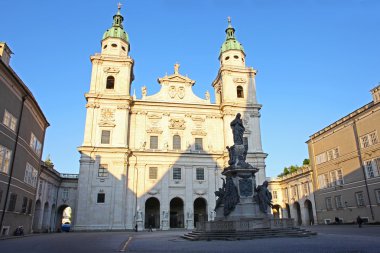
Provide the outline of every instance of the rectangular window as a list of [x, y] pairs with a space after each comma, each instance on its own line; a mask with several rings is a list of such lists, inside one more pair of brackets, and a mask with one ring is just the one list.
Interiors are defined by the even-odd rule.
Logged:
[[370, 147], [369, 146], [369, 140], [367, 135], [366, 135], [362, 137], [361, 138], [362, 148]]
[[277, 199], [278, 198], [277, 193], [277, 191], [272, 191], [272, 193], [273, 199]]
[[29, 199], [28, 210], [27, 209], [27, 214], [31, 214], [33, 202], [32, 199]]
[[343, 185], [344, 183], [342, 171], [343, 170], [340, 169], [336, 170], [337, 179], [337, 183], [335, 184], [339, 185]]
[[205, 180], [204, 172], [204, 168], [196, 168], [196, 180]]
[[294, 198], [298, 198], [298, 188], [295, 184], [295, 186], [291, 186], [292, 192], [293, 199]]
[[27, 163], [24, 176], [24, 182], [28, 184], [33, 187], [36, 187], [37, 182], [37, 178], [38, 172], [33, 166], [28, 163]]
[[203, 149], [203, 139], [201, 138], [195, 138], [195, 150], [202, 151]]
[[69, 189], [68, 188], [64, 188], [62, 192], [62, 198], [64, 201], [69, 199]]
[[11, 193], [10, 198], [10, 199], [8, 207], [8, 211], [14, 211], [15, 209], [17, 198], [17, 194]]
[[10, 150], [5, 147], [1, 145], [0, 146], [0, 172], [2, 172], [8, 174], [9, 170], [10, 161], [11, 155], [11, 150]]
[[363, 206], [365, 205], [364, 200], [363, 192], [356, 192], [355, 194], [357, 205], [358, 206]]
[[14, 132], [16, 131], [17, 120], [16, 117], [15, 117], [10, 113], [6, 110], [5, 111], [3, 120], [3, 124], [9, 128]]
[[98, 193], [97, 196], [97, 203], [105, 203], [105, 193]]
[[303, 191], [304, 195], [308, 195], [309, 193], [308, 183], [307, 182], [303, 184]]
[[377, 174], [378, 175], [380, 176], [380, 158], [377, 158], [374, 160], [375, 162]]
[[331, 197], [327, 197], [325, 200], [326, 204], [326, 208], [327, 210], [331, 210], [332, 208], [332, 201]]
[[150, 149], [158, 149], [158, 136], [150, 136]]
[[326, 187], [330, 187], [330, 183], [328, 173], [327, 173], [323, 174], [323, 176], [324, 182]]
[[318, 177], [319, 189], [323, 189], [326, 188], [324, 177], [324, 175], [318, 175]]
[[173, 180], [181, 180], [181, 168], [173, 168]]
[[336, 171], [331, 171], [330, 174], [331, 181], [331, 185], [333, 188], [336, 184], [337, 179], [336, 175]]
[[326, 157], [326, 153], [322, 153], [316, 156], [316, 164], [320, 164], [325, 162], [327, 161]]
[[158, 168], [156, 167], [149, 167], [149, 179], [150, 179], [154, 180], [158, 178]]
[[380, 204], [380, 189], [376, 189], [375, 192], [376, 200], [377, 204]]
[[101, 144], [110, 144], [110, 137], [111, 131], [109, 130], [102, 130], [101, 135]]
[[180, 150], [181, 148], [181, 137], [178, 135], [174, 135], [173, 138], [173, 149], [176, 150]]
[[341, 196], [339, 195], [340, 196], [335, 196], [335, 200], [336, 208], [338, 209], [343, 208]]
[[98, 177], [108, 177], [108, 165], [106, 164], [100, 164], [98, 170]]
[[337, 149], [336, 147], [334, 150], [334, 159], [338, 158], [340, 156], [339, 151], [338, 147]]
[[41, 149], [42, 147], [41, 143], [33, 133], [31, 133], [30, 146], [37, 155], [41, 155]]
[[333, 150], [330, 150], [327, 152], [328, 156], [328, 161], [335, 159], [334, 158]]
[[378, 142], [377, 136], [376, 132], [371, 133], [369, 134], [372, 145], [379, 143]]
[[27, 197], [23, 197], [22, 208], [21, 213], [26, 213], [28, 201]]
[[365, 161], [365, 170], [366, 172], [367, 178], [371, 178], [375, 177], [373, 167], [372, 165], [372, 161], [371, 160], [369, 161]]

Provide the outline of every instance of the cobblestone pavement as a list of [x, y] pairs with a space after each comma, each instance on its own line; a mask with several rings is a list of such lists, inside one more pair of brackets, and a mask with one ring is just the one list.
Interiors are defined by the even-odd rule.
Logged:
[[134, 252], [139, 253], [162, 252], [168, 253], [172, 252], [185, 253], [196, 252], [203, 253], [211, 253], [215, 252], [219, 253], [230, 252], [234, 253], [255, 252], [263, 253], [270, 252], [289, 252], [293, 253], [302, 252], [318, 252], [339, 253], [343, 252], [352, 253], [364, 252], [362, 253], [380, 253], [380, 226], [365, 226], [362, 228], [352, 225], [344, 225], [330, 226], [318, 226], [308, 227], [309, 230], [318, 232], [318, 235], [306, 238], [271, 238], [250, 240], [234, 241], [186, 241], [179, 236], [189, 231], [181, 230], [147, 232], [108, 232], [45, 234], [35, 235], [23, 237], [12, 240], [0, 240], [0, 253], [15, 252], [26, 252], [30, 253], [37, 252], [41, 253], [48, 252], [68, 252], [72, 253], [79, 252]]

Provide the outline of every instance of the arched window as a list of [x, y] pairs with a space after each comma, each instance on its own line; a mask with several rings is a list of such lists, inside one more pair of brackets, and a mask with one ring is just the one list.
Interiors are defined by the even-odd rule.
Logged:
[[106, 89], [114, 89], [115, 78], [112, 76], [108, 76], [107, 79], [106, 85]]
[[178, 135], [174, 135], [173, 138], [173, 149], [176, 150], [180, 150], [181, 148], [181, 137]]
[[237, 97], [240, 98], [244, 98], [243, 87], [241, 86], [237, 86]]

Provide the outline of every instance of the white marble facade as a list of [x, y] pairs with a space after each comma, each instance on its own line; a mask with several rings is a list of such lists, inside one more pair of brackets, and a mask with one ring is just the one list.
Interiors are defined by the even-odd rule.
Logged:
[[[237, 113], [241, 113], [246, 129], [245, 135], [248, 146], [247, 162], [258, 168], [257, 183], [261, 184], [265, 179], [265, 159], [267, 155], [262, 151], [260, 128], [260, 111], [261, 105], [257, 103], [255, 81], [256, 72], [253, 68], [245, 66], [245, 51], [232, 49], [221, 53], [219, 59], [221, 64], [215, 80], [210, 87], [214, 89], [216, 102], [211, 102], [209, 92], [205, 90], [205, 98], [199, 98], [191, 91], [195, 81], [180, 74], [179, 64], [174, 65], [174, 73], [158, 79], [161, 90], [155, 94], [150, 94], [146, 86], [142, 87], [142, 98], [137, 98], [130, 94], [133, 72], [134, 61], [129, 55], [129, 41], [116, 37], [108, 37], [102, 40], [102, 52], [91, 57], [92, 71], [90, 90], [86, 94], [87, 112], [83, 145], [78, 149], [81, 155], [78, 188], [78, 198], [75, 225], [75, 230], [99, 230], [148, 229], [193, 228], [195, 220], [212, 220], [214, 216], [215, 192], [221, 185], [221, 173], [228, 160], [228, 153], [225, 147], [233, 144], [232, 133], [229, 125]], [[109, 77], [114, 78], [114, 84], [108, 82]], [[235, 60], [228, 61], [227, 56]]]

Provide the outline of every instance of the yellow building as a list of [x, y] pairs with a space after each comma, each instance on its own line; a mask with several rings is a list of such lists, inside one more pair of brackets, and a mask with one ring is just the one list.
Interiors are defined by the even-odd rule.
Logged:
[[343, 222], [351, 222], [356, 220], [357, 216], [360, 216], [369, 222], [380, 221], [380, 147], [378, 133], [380, 129], [380, 85], [371, 90], [373, 101], [365, 105], [310, 136], [310, 138], [307, 142], [309, 151], [310, 162], [313, 172], [315, 203], [318, 223], [327, 223], [334, 222], [337, 217]]
[[306, 165], [298, 169], [297, 171], [269, 180], [269, 189], [272, 194], [272, 201], [273, 205], [272, 212], [275, 218], [293, 218], [296, 224], [306, 226], [314, 224], [316, 218], [312, 180], [312, 172], [311, 167]]

